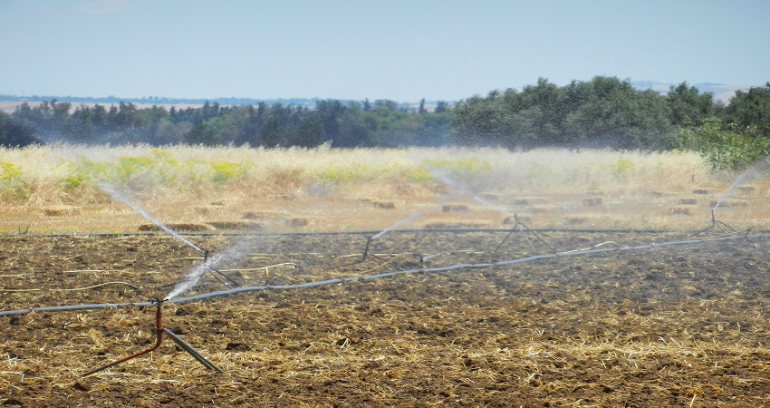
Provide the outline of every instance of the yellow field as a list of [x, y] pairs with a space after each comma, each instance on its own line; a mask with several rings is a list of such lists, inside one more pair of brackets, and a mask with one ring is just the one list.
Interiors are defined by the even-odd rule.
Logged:
[[[89, 147], [67, 145], [0, 150], [0, 234], [133, 232], [149, 222], [131, 208], [102, 191], [95, 183], [104, 181], [128, 193], [133, 201], [158, 219], [181, 228], [212, 232], [256, 228], [268, 231], [303, 231], [380, 230], [414, 214], [398, 228], [512, 228], [510, 214], [517, 214], [524, 224], [531, 228], [700, 229], [711, 226], [711, 204], [726, 190], [735, 175], [715, 174], [701, 156], [692, 152], [641, 153], [606, 150], [581, 150], [539, 149], [517, 153], [502, 149], [435, 148], [385, 149], [332, 149], [327, 146], [311, 149], [281, 149], [173, 146], [159, 149], [146, 146], [124, 147]], [[770, 184], [763, 180], [753, 180], [737, 190], [717, 211], [717, 219], [738, 228], [769, 227], [770, 215], [764, 208]]]

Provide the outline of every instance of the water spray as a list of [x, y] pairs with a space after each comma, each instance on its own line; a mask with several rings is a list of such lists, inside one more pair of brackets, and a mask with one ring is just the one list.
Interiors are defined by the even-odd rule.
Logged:
[[156, 335], [156, 343], [151, 347], [142, 351], [135, 353], [94, 369], [83, 374], [79, 377], [86, 377], [142, 355], [149, 353], [159, 348], [162, 343], [164, 332], [176, 343], [183, 349], [208, 368], [222, 373], [223, 371], [212, 362], [198, 352], [191, 346], [169, 330], [163, 327], [162, 320], [162, 306], [168, 299], [161, 300], [157, 299], [150, 302], [156, 305], [156, 325], [155, 329]]
[[[536, 255], [502, 261], [473, 264], [459, 264], [428, 268], [419, 268], [382, 273], [363, 276], [355, 276], [335, 278], [298, 284], [247, 286], [220, 291], [204, 293], [181, 298], [165, 299], [161, 302], [179, 303], [249, 292], [269, 290], [283, 290], [309, 288], [333, 284], [361, 281], [362, 282], [396, 276], [423, 273], [432, 273], [449, 272], [461, 270], [484, 269], [519, 264], [536, 261], [594, 254], [646, 250], [663, 247], [689, 245], [703, 243], [729, 241], [739, 239], [765, 239], [770, 238], [770, 233], [747, 235], [732, 235], [710, 238], [682, 240], [633, 246], [620, 246], [611, 241], [596, 245], [591, 248], [548, 254]], [[0, 316], [16, 315], [34, 312], [70, 311], [77, 310], [121, 307], [126, 306], [147, 306], [158, 303], [156, 300], [151, 302], [69, 305], [38, 307], [14, 310], [0, 311]], [[83, 375], [89, 375], [124, 361], [129, 358], [126, 358]], [[160, 310], [157, 311], [156, 333], [158, 327], [162, 327], [160, 315]], [[139, 355], [154, 350], [154, 348], [136, 354]], [[602, 247], [610, 244], [614, 244], [606, 248]]]
[[206, 256], [204, 261], [196, 265], [186, 274], [182, 280], [177, 283], [167, 297], [168, 300], [174, 299], [195, 286], [203, 275], [208, 271], [213, 276], [221, 283], [231, 289], [234, 287], [240, 287], [241, 285], [230, 277], [218, 270], [220, 265], [229, 262], [234, 262], [239, 260], [248, 254], [248, 250], [259, 242], [255, 242], [258, 238], [252, 238], [239, 241], [210, 256]]
[[714, 206], [713, 210], [716, 210], [730, 195], [734, 189], [743, 184], [758, 172], [761, 170], [767, 170], [768, 165], [770, 165], [770, 156], [767, 156], [759, 160], [758, 160], [741, 173], [723, 193]]
[[204, 255], [204, 260], [208, 258], [208, 251], [204, 250], [185, 238], [177, 232], [152, 216], [145, 210], [133, 202], [124, 192], [108, 183], [100, 182], [95, 185], [116, 200], [120, 201], [129, 206], [134, 210], [159, 228], [178, 239], [202, 254]]
[[[556, 253], [557, 251], [520, 221], [517, 215], [510, 212], [498, 206], [483, 199], [476, 195], [471, 196], [477, 202], [504, 215], [512, 217], [514, 221], [514, 225], [511, 229], [509, 233], [498, 245], [493, 252], [497, 252], [503, 244], [514, 232], [519, 231], [533, 252], [537, 252], [537, 251], [527, 235], [527, 232], [532, 234], [535, 238], [549, 249], [551, 253]], [[459, 189], [459, 190], [467, 193], [468, 189], [460, 185], [444, 173], [437, 169], [427, 169], [445, 183], [451, 187]]]
[[512, 214], [514, 221], [514, 225], [509, 232], [498, 245], [493, 252], [497, 252], [511, 235], [516, 232], [520, 232], [522, 236], [525, 240], [533, 252], [537, 252], [537, 251], [527, 235], [528, 232], [533, 235], [538, 241], [544, 245], [549, 249], [551, 253], [557, 253], [557, 251], [545, 241], [537, 234], [520, 221], [517, 214]]
[[[369, 253], [371, 243], [376, 239], [390, 232], [399, 226], [415, 219], [421, 216], [420, 212], [416, 212], [398, 221], [391, 226], [368, 238], [367, 239], [364, 250], [362, 254], [361, 259], [347, 264], [342, 265], [339, 267], [346, 267], [356, 265], [364, 262], [368, 259], [371, 259], [383, 265], [387, 265], [386, 261], [375, 255]], [[413, 254], [420, 259], [420, 264], [422, 267], [423, 258], [421, 255]]]
[[[206, 264], [210, 255], [210, 250], [205, 250], [196, 245], [168, 226], [151, 216], [148, 212], [128, 198], [128, 196], [122, 191], [107, 183], [95, 183], [100, 189], [115, 199], [120, 201], [129, 206], [141, 215], [150, 221], [159, 228], [188, 245], [199, 252], [203, 255], [203, 263]], [[231, 289], [240, 286], [235, 280], [221, 272], [214, 270], [206, 270], [218, 281], [225, 286]]]
[[488, 207], [505, 215], [512, 217], [514, 221], [514, 225], [509, 232], [498, 245], [493, 252], [497, 252], [506, 240], [516, 231], [520, 232], [532, 251], [537, 253], [537, 251], [527, 235], [527, 232], [531, 233], [535, 238], [549, 249], [552, 254], [558, 252], [533, 231], [520, 221], [517, 214], [508, 212], [500, 207], [486, 201], [477, 196], [473, 196], [474, 200]]
[[[723, 233], [738, 233], [738, 231], [723, 222], [716, 220], [715, 212], [720, 206], [730, 195], [735, 188], [742, 185], [758, 172], [762, 170], [767, 170], [770, 165], [770, 156], [767, 156], [755, 162], [739, 175], [721, 195], [714, 205], [711, 211], [712, 225], [707, 229], [697, 232], [696, 234], [718, 229]], [[746, 230], [747, 235], [751, 229], [750, 228]]]

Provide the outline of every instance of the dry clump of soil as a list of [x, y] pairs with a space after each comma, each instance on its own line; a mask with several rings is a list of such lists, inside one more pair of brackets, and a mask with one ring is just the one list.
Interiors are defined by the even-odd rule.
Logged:
[[[77, 375], [154, 344], [154, 307], [131, 306], [101, 309], [29, 313], [0, 317], [0, 405], [13, 407], [74, 406], [244, 406], [541, 406], [760, 406], [770, 397], [767, 375], [767, 305], [770, 283], [766, 262], [770, 243], [762, 237], [556, 258], [511, 265], [414, 274], [303, 289], [258, 291], [164, 306], [164, 324], [200, 350], [226, 372], [210, 372], [168, 341], [153, 353], [86, 378]], [[0, 309], [7, 310], [51, 305], [141, 301], [165, 296], [198, 259], [199, 254], [179, 241], [163, 236], [68, 237], [3, 237], [0, 249]], [[366, 235], [273, 235], [260, 238], [241, 262], [223, 266], [221, 272], [243, 285], [289, 284], [425, 267], [496, 262], [547, 251], [534, 240], [534, 252], [521, 235], [513, 235], [495, 252], [505, 233], [457, 232], [392, 233], [372, 242], [369, 257], [362, 258]], [[599, 244], [625, 246], [688, 238], [682, 234], [560, 233], [540, 232], [541, 239], [560, 251], [589, 248]], [[216, 250], [229, 245], [228, 237], [190, 237], [199, 247]], [[226, 289], [212, 274], [206, 274], [194, 294]]]

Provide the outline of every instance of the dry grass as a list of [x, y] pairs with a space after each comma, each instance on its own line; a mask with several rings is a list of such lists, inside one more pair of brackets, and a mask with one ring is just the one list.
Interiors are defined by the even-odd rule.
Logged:
[[[28, 227], [32, 233], [70, 233], [134, 231], [147, 221], [97, 188], [94, 182], [107, 181], [133, 193], [132, 199], [164, 222], [186, 224], [242, 222], [245, 213], [272, 214], [264, 219], [265, 227], [279, 230], [359, 230], [384, 228], [415, 212], [440, 212], [442, 207], [436, 205], [446, 193], [454, 194], [451, 205], [477, 194], [505, 211], [530, 217], [531, 227], [575, 227], [574, 216], [587, 216], [593, 220], [589, 225], [606, 228], [700, 228], [709, 222], [709, 206], [730, 183], [730, 175], [713, 173], [704, 159], [696, 153], [647, 153], [584, 149], [580, 153], [559, 149], [539, 149], [526, 152], [513, 152], [501, 149], [420, 148], [402, 149], [332, 149], [325, 145], [316, 149], [177, 146], [155, 149], [148, 146], [92, 147], [66, 145], [0, 150], [0, 232], [15, 233]], [[769, 183], [759, 180], [734, 192], [742, 203], [720, 207], [720, 219], [732, 224], [768, 226], [770, 215], [763, 204]], [[481, 216], [490, 227], [502, 227], [506, 214], [502, 211], [495, 212], [469, 201], [472, 211], [455, 213], [473, 225]], [[694, 202], [689, 216], [671, 212], [671, 207]], [[425, 219], [411, 226], [425, 225]]]

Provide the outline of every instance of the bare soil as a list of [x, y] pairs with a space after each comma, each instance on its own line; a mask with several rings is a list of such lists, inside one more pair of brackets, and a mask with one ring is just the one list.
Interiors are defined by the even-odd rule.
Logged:
[[[79, 375], [118, 358], [150, 347], [155, 341], [155, 308], [134, 306], [66, 311], [32, 312], [0, 317], [0, 405], [11, 407], [171, 407], [214, 406], [426, 407], [430, 406], [527, 407], [590, 406], [659, 407], [663, 406], [724, 407], [765, 406], [770, 398], [770, 355], [768, 330], [770, 283], [767, 264], [770, 242], [762, 237], [544, 259], [506, 266], [467, 268], [437, 273], [419, 273], [301, 289], [263, 290], [163, 306], [163, 323], [223, 369], [222, 374], [206, 369], [167, 338], [158, 350], [82, 379]], [[165, 297], [201, 255], [178, 240], [162, 235], [116, 236], [0, 237], [0, 310], [112, 302], [139, 302]], [[191, 294], [225, 289], [228, 278], [242, 286], [291, 284], [341, 277], [354, 277], [422, 267], [503, 261], [550, 251], [530, 235], [534, 250], [516, 233], [495, 251], [505, 232], [394, 232], [372, 242], [371, 255], [361, 262], [367, 235], [354, 234], [273, 235], [260, 238], [241, 262], [222, 267], [221, 274], [207, 274]], [[557, 251], [666, 242], [689, 238], [686, 234], [541, 232], [540, 237]], [[189, 236], [200, 247], [218, 251], [238, 236]]]

